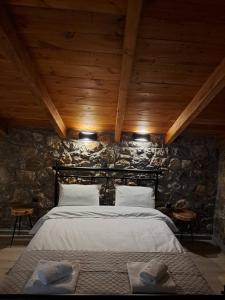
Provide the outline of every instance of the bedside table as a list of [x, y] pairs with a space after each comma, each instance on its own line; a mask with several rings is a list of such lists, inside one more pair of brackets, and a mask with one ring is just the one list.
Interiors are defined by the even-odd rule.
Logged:
[[33, 214], [33, 208], [27, 207], [20, 206], [22, 207], [17, 206], [19, 207], [11, 207], [11, 215], [16, 217], [14, 227], [13, 233], [10, 246], [11, 247], [12, 245], [15, 233], [17, 224], [18, 221], [19, 225], [19, 231], [20, 233], [21, 221], [22, 216], [27, 216], [28, 218], [29, 224], [32, 229], [31, 215]]
[[172, 213], [172, 217], [180, 226], [180, 240], [182, 240], [183, 234], [185, 230], [190, 230], [192, 241], [193, 243], [193, 232], [192, 225], [195, 220], [196, 220], [197, 216], [197, 214], [193, 211], [188, 209], [184, 209], [186, 210], [174, 211]]

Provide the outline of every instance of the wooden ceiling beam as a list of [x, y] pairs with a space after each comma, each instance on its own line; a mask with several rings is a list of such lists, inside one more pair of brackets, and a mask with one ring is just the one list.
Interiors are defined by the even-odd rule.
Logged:
[[186, 107], [174, 123], [167, 132], [165, 138], [165, 143], [168, 144], [172, 143], [185, 129], [200, 113], [225, 87], [225, 57], [220, 64], [216, 68], [199, 90], [192, 100]]
[[128, 5], [126, 19], [126, 24], [125, 29], [123, 51], [122, 64], [118, 96], [117, 113], [116, 117], [115, 134], [115, 141], [118, 142], [120, 141], [123, 123], [125, 115], [127, 100], [128, 89], [131, 76], [133, 63], [134, 59], [136, 44], [141, 13], [142, 5], [142, 0], [129, 0]]
[[7, 8], [1, 0], [0, 2], [0, 44], [4, 51], [7, 57], [13, 64], [17, 69], [30, 90], [34, 96], [45, 110], [53, 126], [57, 132], [61, 137], [66, 137], [66, 128], [62, 119], [57, 110], [39, 73], [37, 68], [24, 44], [18, 35], [17, 35], [15, 26], [14, 26]]
[[6, 121], [2, 118], [0, 118], [0, 136], [6, 136], [8, 133], [8, 125]]

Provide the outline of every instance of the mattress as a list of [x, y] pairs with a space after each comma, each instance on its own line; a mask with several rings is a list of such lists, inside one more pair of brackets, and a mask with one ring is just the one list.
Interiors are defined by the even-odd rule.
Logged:
[[27, 250], [65, 250], [88, 251], [104, 251], [127, 252], [181, 252], [185, 251], [173, 233], [178, 231], [172, 220], [167, 216], [156, 209], [139, 207], [91, 206], [62, 206], [54, 208], [41, 218], [35, 225], [31, 231], [34, 236], [28, 246]]

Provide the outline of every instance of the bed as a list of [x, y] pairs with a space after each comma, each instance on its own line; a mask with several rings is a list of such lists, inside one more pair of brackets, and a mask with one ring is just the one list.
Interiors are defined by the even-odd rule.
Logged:
[[[24, 285], [33, 272], [35, 266], [40, 259], [57, 260], [67, 259], [72, 262], [80, 262], [80, 274], [76, 285], [75, 294], [106, 294], [110, 295], [115, 294], [132, 294], [127, 271], [127, 262], [147, 262], [153, 258], [159, 258], [168, 265], [173, 279], [176, 284], [176, 294], [208, 294], [212, 293], [207, 283], [174, 234], [177, 230], [172, 220], [157, 209], [158, 195], [158, 178], [162, 172], [158, 169], [150, 170], [127, 170], [105, 169], [77, 168], [62, 166], [55, 166], [55, 207], [37, 221], [31, 231], [34, 236], [27, 247], [12, 268], [0, 283], [0, 293], [15, 294], [22, 293]], [[63, 191], [62, 187], [71, 188], [74, 184], [77, 189], [80, 183], [95, 185], [101, 190], [100, 205], [73, 205], [73, 201], [70, 205], [59, 204]], [[136, 203], [125, 206], [121, 195], [120, 205], [115, 205], [115, 193], [111, 193], [115, 186], [118, 192], [116, 198], [126, 185], [136, 187], [131, 194], [130, 189], [127, 197], [140, 203], [141, 196], [135, 196], [135, 192], [140, 193], [139, 186], [144, 186], [149, 190], [154, 191], [154, 207], [140, 206]], [[94, 192], [87, 197], [93, 198]]]

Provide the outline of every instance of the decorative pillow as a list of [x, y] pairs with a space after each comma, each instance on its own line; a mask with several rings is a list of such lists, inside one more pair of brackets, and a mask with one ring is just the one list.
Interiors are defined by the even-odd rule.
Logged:
[[130, 186], [116, 185], [116, 193], [115, 206], [125, 206], [140, 207], [155, 208], [155, 197], [153, 188], [149, 187], [134, 186]]
[[93, 185], [72, 184], [61, 184], [60, 182], [59, 187], [59, 197], [58, 206], [65, 206], [69, 205], [76, 206], [98, 206], [99, 204], [99, 191], [101, 187], [101, 185], [97, 185], [91, 184]]

